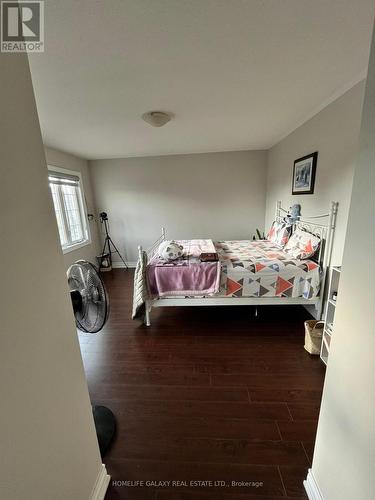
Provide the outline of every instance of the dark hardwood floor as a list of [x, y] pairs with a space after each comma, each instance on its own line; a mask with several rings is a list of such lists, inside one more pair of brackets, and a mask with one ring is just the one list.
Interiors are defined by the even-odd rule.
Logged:
[[[148, 328], [131, 319], [133, 271], [115, 270], [104, 275], [111, 302], [110, 319], [100, 334], [79, 334], [80, 341], [92, 402], [110, 407], [117, 417], [118, 433], [112, 448], [104, 460], [112, 477], [106, 499], [150, 500], [248, 500], [258, 498], [273, 500], [306, 498], [302, 482], [311, 463], [325, 369], [318, 358], [304, 352], [304, 321], [309, 315], [302, 307], [261, 307], [257, 318], [252, 307], [165, 308], [152, 310], [152, 326]], [[125, 481], [180, 481], [179, 486], [145, 486], [125, 485]], [[193, 481], [225, 481], [225, 486], [219, 484], [196, 486], [189, 484]], [[250, 485], [231, 485], [232, 481], [248, 481]]]

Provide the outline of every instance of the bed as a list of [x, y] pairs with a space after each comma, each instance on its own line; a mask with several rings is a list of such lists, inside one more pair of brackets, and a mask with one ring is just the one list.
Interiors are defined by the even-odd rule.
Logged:
[[[150, 311], [155, 307], [191, 306], [262, 305], [287, 305], [292, 304], [311, 305], [315, 307], [315, 316], [320, 319], [323, 309], [323, 302], [326, 277], [330, 264], [338, 204], [332, 201], [329, 210], [326, 214], [302, 217], [291, 226], [292, 234], [300, 229], [319, 238], [320, 243], [317, 251], [310, 259], [294, 259], [279, 246], [267, 240], [250, 241], [246, 240], [215, 241], [207, 240], [185, 240], [181, 241], [185, 251], [184, 257], [173, 263], [163, 262], [158, 256], [159, 244], [166, 240], [166, 231], [162, 228], [162, 234], [146, 252], [139, 246], [139, 258], [135, 278], [135, 298], [137, 291], [144, 307], [144, 323], [150, 327]], [[202, 264], [198, 258], [202, 251], [217, 252], [220, 261]], [[288, 213], [279, 200], [276, 206], [275, 221], [282, 222]]]

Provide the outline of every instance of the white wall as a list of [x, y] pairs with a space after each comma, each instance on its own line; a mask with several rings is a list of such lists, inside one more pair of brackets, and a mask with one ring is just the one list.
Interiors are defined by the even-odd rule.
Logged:
[[231, 152], [89, 161], [89, 165], [98, 211], [107, 211], [110, 219], [111, 236], [129, 261], [137, 261], [137, 245], [141, 244], [147, 247], [160, 235], [162, 225], [166, 227], [170, 238], [183, 239], [197, 238], [228, 239], [251, 239], [256, 228], [264, 229], [266, 173], [266, 151]]
[[66, 280], [65, 271], [46, 173], [45, 157], [35, 105], [27, 57], [23, 54], [0, 54], [1, 91], [0, 96], [0, 171], [0, 244], [1, 276], [0, 299], [0, 389], [1, 399], [0, 422], [0, 499], [5, 500], [88, 500], [101, 468], [101, 462], [87, 388]]
[[[75, 156], [49, 147], [45, 147], [46, 160], [48, 165], [54, 166], [80, 172], [82, 177], [82, 181], [88, 213], [92, 213], [96, 215], [96, 210], [94, 204], [94, 199], [92, 189], [91, 180], [88, 168], [88, 164], [87, 160]], [[67, 268], [74, 262], [80, 259], [87, 260], [95, 264], [96, 262], [96, 255], [100, 254], [101, 250], [99, 242], [98, 227], [94, 220], [89, 223], [91, 238], [91, 243], [83, 247], [64, 254], [64, 260], [66, 268]]]
[[[332, 259], [334, 265], [341, 264], [352, 185], [355, 158], [358, 146], [358, 140], [364, 89], [364, 82], [361, 82], [328, 106], [268, 151], [266, 229], [270, 226], [274, 216], [276, 201], [281, 199], [284, 207], [288, 208], [294, 203], [300, 203], [302, 207], [302, 214], [310, 215], [329, 212], [330, 201], [339, 201], [339, 207]], [[293, 166], [295, 160], [315, 151], [319, 151], [316, 175], [315, 190], [314, 195], [291, 195]]]
[[365, 99], [360, 141], [360, 149], [355, 172], [341, 278], [338, 297], [334, 332], [326, 377], [312, 470], [325, 500], [373, 500], [375, 496], [375, 477], [374, 473], [375, 455], [375, 385], [374, 364], [375, 342], [374, 310], [375, 300], [375, 268], [373, 264], [375, 243], [374, 219], [375, 209], [375, 198], [374, 194], [375, 176], [375, 38], [372, 47]]

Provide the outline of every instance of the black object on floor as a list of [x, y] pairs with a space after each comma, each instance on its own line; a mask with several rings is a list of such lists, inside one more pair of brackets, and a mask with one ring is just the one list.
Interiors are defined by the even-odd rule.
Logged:
[[116, 431], [116, 421], [114, 416], [111, 410], [106, 407], [102, 406], [93, 406], [92, 408], [95, 425], [101, 456], [103, 458], [110, 446], [114, 438]]

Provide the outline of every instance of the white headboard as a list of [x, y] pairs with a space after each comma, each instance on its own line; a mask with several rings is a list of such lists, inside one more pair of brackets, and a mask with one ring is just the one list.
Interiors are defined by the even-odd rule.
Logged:
[[[323, 304], [328, 271], [331, 265], [331, 259], [336, 222], [338, 207], [338, 202], [331, 201], [328, 213], [308, 216], [301, 215], [299, 219], [292, 227], [292, 231], [299, 227], [317, 236], [321, 239], [321, 243], [318, 252], [312, 259], [320, 265], [322, 272], [321, 286], [319, 295], [320, 299], [317, 307], [319, 319], [323, 309]], [[275, 220], [282, 222], [285, 216], [289, 214], [289, 211], [283, 208], [280, 201], [277, 201], [276, 207]]]
[[[308, 232], [317, 236], [321, 239], [321, 243], [318, 252], [313, 258], [323, 269], [329, 267], [331, 259], [334, 235], [336, 224], [336, 220], [338, 208], [338, 202], [331, 201], [329, 212], [323, 214], [306, 216], [302, 214], [297, 222], [292, 227], [292, 232], [297, 228], [305, 229]], [[289, 211], [282, 207], [281, 201], [277, 201], [276, 207], [275, 220], [282, 222]]]

